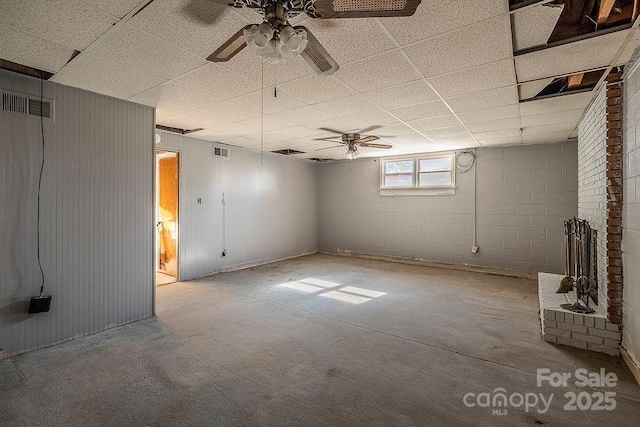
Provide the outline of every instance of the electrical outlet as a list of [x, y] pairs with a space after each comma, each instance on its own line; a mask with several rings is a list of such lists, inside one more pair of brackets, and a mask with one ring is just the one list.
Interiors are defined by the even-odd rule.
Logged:
[[228, 250], [224, 249], [221, 255], [223, 256], [221, 257], [225, 257], [227, 255], [227, 251]]
[[478, 252], [480, 248], [478, 247], [480, 246], [474, 245], [473, 245], [471, 250], [474, 254]]
[[197, 204], [201, 204], [202, 203], [202, 199], [201, 198], [197, 198]]

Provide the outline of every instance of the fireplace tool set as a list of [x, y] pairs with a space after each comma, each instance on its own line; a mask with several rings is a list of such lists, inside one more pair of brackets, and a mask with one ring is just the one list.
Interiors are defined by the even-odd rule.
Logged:
[[557, 293], [568, 293], [575, 285], [576, 295], [576, 303], [561, 304], [561, 308], [579, 313], [593, 313], [595, 310], [589, 306], [589, 298], [596, 304], [598, 303], [597, 245], [597, 231], [592, 229], [588, 221], [574, 218], [564, 222], [565, 246], [565, 276], [561, 281]]

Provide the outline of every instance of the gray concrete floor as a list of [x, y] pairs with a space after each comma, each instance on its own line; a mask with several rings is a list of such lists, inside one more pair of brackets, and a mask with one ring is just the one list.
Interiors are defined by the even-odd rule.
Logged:
[[[158, 316], [152, 318], [0, 362], [0, 423], [4, 425], [496, 425], [594, 425], [640, 426], [640, 389], [619, 359], [545, 343], [540, 338], [536, 289], [534, 281], [318, 254], [158, 288]], [[492, 392], [501, 387], [508, 393], [533, 393], [554, 394], [549, 411], [543, 414], [509, 406], [506, 415], [493, 415], [490, 408], [464, 406], [463, 397], [468, 393]], [[566, 388], [536, 387], [536, 368], [571, 373], [582, 366], [592, 372], [603, 368], [618, 375], [618, 385], [613, 389], [581, 388], [570, 383]], [[564, 411], [565, 393], [615, 391], [616, 408], [612, 411]], [[347, 286], [385, 293], [379, 296], [353, 288], [350, 293], [338, 290]]]

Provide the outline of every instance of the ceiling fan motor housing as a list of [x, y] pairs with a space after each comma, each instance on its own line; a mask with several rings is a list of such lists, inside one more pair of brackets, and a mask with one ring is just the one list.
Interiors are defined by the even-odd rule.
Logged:
[[342, 141], [345, 142], [352, 142], [357, 140], [361, 138], [360, 134], [356, 133], [346, 133], [342, 135]]

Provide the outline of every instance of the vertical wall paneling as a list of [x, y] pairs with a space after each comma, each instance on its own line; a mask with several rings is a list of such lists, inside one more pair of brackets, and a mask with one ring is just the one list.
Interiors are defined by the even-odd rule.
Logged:
[[[162, 132], [162, 138], [157, 148], [180, 152], [180, 236], [179, 246], [180, 280], [188, 280], [215, 272], [225, 271], [316, 251], [316, 164], [282, 156], [266, 154], [262, 165], [259, 153], [229, 147], [228, 159], [213, 155], [213, 143], [170, 133]], [[226, 235], [227, 256], [222, 258], [223, 244], [223, 229]], [[226, 199], [226, 222], [223, 223], [222, 193]], [[201, 204], [196, 203], [198, 198], [202, 200]]]
[[[129, 322], [152, 315], [153, 305], [153, 191], [153, 138], [154, 112], [151, 108], [44, 81], [44, 96], [56, 101], [55, 122], [44, 119], [46, 157], [41, 194], [41, 258], [46, 280], [45, 293], [54, 296], [50, 313], [27, 315], [29, 299], [39, 293], [40, 275], [37, 263], [37, 192], [41, 153], [40, 118], [0, 111], [0, 269], [3, 273], [0, 289], [0, 358]], [[40, 80], [0, 70], [0, 88], [40, 96]]]

